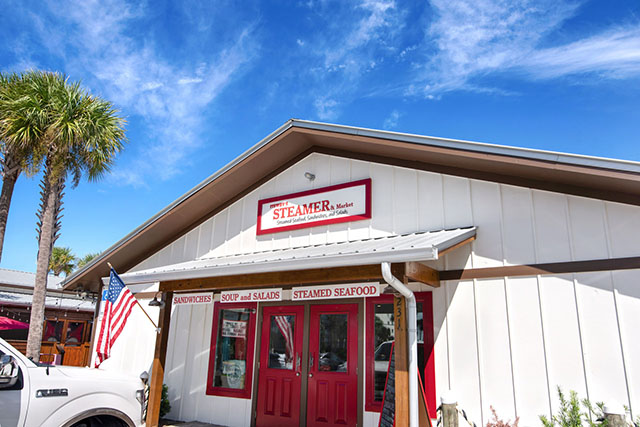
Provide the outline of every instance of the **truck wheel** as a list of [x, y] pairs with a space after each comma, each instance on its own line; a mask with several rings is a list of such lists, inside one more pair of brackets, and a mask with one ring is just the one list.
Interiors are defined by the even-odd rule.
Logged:
[[127, 424], [120, 420], [114, 417], [108, 416], [100, 416], [98, 417], [92, 417], [85, 420], [80, 421], [72, 425], [71, 427], [127, 427]]

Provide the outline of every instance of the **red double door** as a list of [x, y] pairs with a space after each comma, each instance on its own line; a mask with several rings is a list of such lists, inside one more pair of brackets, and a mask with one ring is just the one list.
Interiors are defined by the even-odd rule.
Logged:
[[[275, 426], [280, 427], [305, 425], [309, 426], [356, 425], [358, 410], [357, 406], [358, 318], [358, 304], [331, 304], [333, 305], [288, 306], [264, 307], [262, 324], [256, 426]], [[308, 322], [305, 322], [305, 313], [308, 313]]]

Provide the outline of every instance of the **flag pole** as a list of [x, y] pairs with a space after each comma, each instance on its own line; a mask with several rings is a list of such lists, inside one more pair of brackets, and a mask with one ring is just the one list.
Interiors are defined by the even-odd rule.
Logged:
[[[140, 308], [152, 324], [156, 330], [157, 331], [158, 330], [158, 326], [156, 324], [149, 315], [139, 302], [138, 299], [134, 297], [136, 303]], [[108, 262], [107, 263], [107, 264], [111, 270], [115, 271], [115, 270], [112, 265]]]

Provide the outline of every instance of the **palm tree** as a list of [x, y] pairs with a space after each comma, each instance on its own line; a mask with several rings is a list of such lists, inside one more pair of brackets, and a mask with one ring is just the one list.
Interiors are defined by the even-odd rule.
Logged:
[[69, 247], [54, 247], [52, 251], [49, 266], [49, 271], [53, 272], [55, 276], [59, 276], [63, 272], [66, 276], [72, 272], [76, 266], [76, 262], [77, 258], [73, 255]]
[[95, 258], [101, 254], [97, 252], [95, 253], [90, 253], [81, 258], [77, 261], [76, 268], [79, 269], [83, 267], [93, 260]]
[[21, 96], [7, 101], [7, 108], [12, 114], [7, 126], [11, 130], [4, 138], [20, 147], [28, 146], [35, 147], [33, 158], [43, 159], [44, 172], [41, 184], [41, 201], [38, 213], [38, 250], [35, 282], [27, 347], [27, 356], [37, 361], [39, 357], [44, 316], [44, 306], [47, 276], [53, 246], [59, 235], [63, 193], [68, 176], [75, 187], [84, 174], [91, 181], [95, 181], [108, 171], [125, 140], [123, 119], [118, 116], [111, 103], [88, 93], [77, 83], [71, 83], [64, 75], [49, 72], [31, 71], [22, 76], [26, 83], [22, 89]]
[[11, 120], [10, 111], [3, 108], [8, 105], [5, 101], [17, 96], [20, 92], [20, 86], [24, 84], [22, 76], [16, 74], [4, 75], [0, 74], [0, 171], [3, 181], [0, 193], [0, 261], [2, 256], [3, 246], [8, 214], [16, 181], [23, 170], [26, 170], [35, 173], [39, 165], [39, 161], [33, 165], [32, 148], [29, 144], [24, 144], [18, 145], [9, 143], [6, 139], [6, 135], [12, 131], [7, 127]]

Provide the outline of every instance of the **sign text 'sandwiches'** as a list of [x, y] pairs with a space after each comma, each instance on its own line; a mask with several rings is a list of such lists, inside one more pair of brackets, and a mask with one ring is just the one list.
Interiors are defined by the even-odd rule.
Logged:
[[173, 305], [182, 305], [205, 304], [209, 304], [213, 302], [213, 294], [210, 292], [206, 293], [180, 294], [174, 295], [173, 300]]
[[246, 290], [236, 291], [229, 291], [221, 292], [220, 302], [223, 303], [248, 302], [277, 301], [282, 301], [282, 288], [275, 288], [273, 289]]
[[257, 234], [259, 235], [344, 222], [371, 219], [371, 178], [342, 184], [260, 200], [258, 204]]
[[350, 298], [380, 296], [380, 289], [378, 283], [360, 283], [358, 284], [330, 285], [324, 286], [297, 287], [292, 289], [292, 301], [303, 300], [325, 299], [340, 298]]

